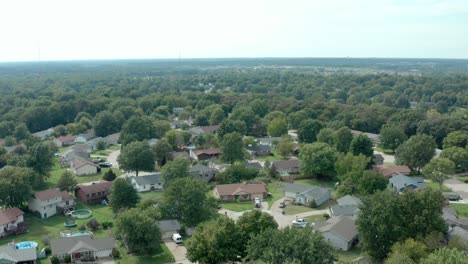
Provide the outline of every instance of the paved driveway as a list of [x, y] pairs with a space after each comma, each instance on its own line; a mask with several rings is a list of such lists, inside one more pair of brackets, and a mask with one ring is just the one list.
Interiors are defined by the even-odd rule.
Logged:
[[117, 158], [120, 154], [120, 150], [114, 150], [116, 151], [112, 151], [107, 157], [107, 161], [111, 163], [113, 168], [119, 168], [119, 165], [117, 161]]
[[171, 241], [169, 242], [165, 242], [165, 244], [170, 251], [174, 257], [175, 264], [176, 263], [186, 264], [190, 264], [193, 263], [189, 261], [186, 257], [187, 250], [186, 249], [183, 245], [179, 245]]
[[452, 191], [458, 193], [462, 198], [463, 199], [458, 202], [460, 203], [468, 203], [468, 184], [461, 181], [455, 178], [445, 180], [443, 184], [452, 189]]

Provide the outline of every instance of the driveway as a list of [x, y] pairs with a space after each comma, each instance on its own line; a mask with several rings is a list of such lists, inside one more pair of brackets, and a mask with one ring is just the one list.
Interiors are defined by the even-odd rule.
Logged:
[[457, 193], [461, 196], [463, 200], [462, 200], [457, 203], [468, 203], [468, 184], [461, 181], [454, 177], [445, 181], [444, 180], [444, 185], [452, 189], [452, 191]]
[[186, 259], [187, 250], [183, 245], [179, 245], [171, 241], [169, 242], [165, 242], [165, 244], [170, 251], [174, 257], [174, 259], [175, 263], [188, 264], [193, 263]]
[[119, 168], [119, 165], [117, 161], [117, 158], [120, 154], [120, 150], [114, 150], [116, 151], [112, 151], [107, 157], [107, 161], [111, 163], [113, 168]]
[[385, 153], [374, 150], [374, 154], [378, 154], [382, 155], [382, 156], [384, 159], [384, 163], [390, 163], [395, 164], [395, 156], [393, 155], [385, 154]]

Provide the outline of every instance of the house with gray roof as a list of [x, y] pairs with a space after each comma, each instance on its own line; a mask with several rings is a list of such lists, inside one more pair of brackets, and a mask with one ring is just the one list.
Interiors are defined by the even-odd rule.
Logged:
[[189, 169], [189, 171], [193, 178], [196, 179], [205, 181], [209, 182], [213, 179], [216, 174], [216, 170], [213, 169], [207, 166], [200, 164], [196, 164]]
[[110, 135], [109, 135], [103, 138], [104, 140], [107, 144], [108, 145], [118, 145], [119, 143], [120, 133], [115, 133]]
[[257, 138], [254, 140], [260, 144], [260, 145], [264, 145], [272, 147], [273, 146], [277, 144], [281, 139], [281, 137], [265, 137], [263, 138]]
[[311, 202], [314, 202], [316, 206], [319, 206], [331, 199], [331, 192], [329, 189], [310, 185], [289, 184], [284, 187], [285, 197], [293, 199], [295, 203], [309, 206]]
[[162, 220], [157, 222], [158, 225], [160, 229], [161, 235], [161, 239], [163, 240], [167, 240], [171, 239], [172, 235], [172, 234], [179, 233], [181, 226], [178, 220], [172, 219], [170, 220]]
[[80, 134], [75, 137], [75, 143], [85, 143], [90, 140], [96, 137], [94, 129], [89, 129], [84, 133]]
[[273, 161], [272, 165], [278, 173], [282, 176], [288, 176], [291, 174], [297, 174], [300, 172], [299, 161], [298, 159], [291, 159], [287, 160]]
[[51, 128], [45, 130], [33, 133], [32, 136], [36, 137], [42, 140], [44, 140], [48, 139], [48, 138], [53, 136], [54, 132], [55, 131]]
[[133, 186], [138, 192], [153, 191], [163, 190], [162, 189], [162, 181], [161, 183], [162, 178], [160, 173], [154, 173], [154, 174], [143, 176], [133, 176], [129, 178], [130, 182]]
[[95, 238], [91, 236], [78, 236], [76, 237], [65, 237], [55, 238], [51, 239], [50, 243], [51, 247], [51, 252], [52, 256], [56, 256], [59, 260], [63, 261], [66, 255], [71, 255], [72, 261], [87, 260], [94, 260], [98, 258], [112, 257], [112, 251], [115, 247], [114, 241], [112, 237]]
[[253, 168], [259, 171], [263, 169], [263, 166], [258, 162], [246, 162], [245, 164], [246, 168]]
[[360, 198], [351, 195], [347, 195], [342, 197], [338, 199], [337, 200], [338, 204], [341, 205], [354, 205], [358, 206], [362, 204], [362, 202]]
[[256, 156], [267, 156], [272, 154], [271, 149], [272, 148], [268, 145], [261, 145], [255, 146], [249, 145], [247, 148], [247, 150], [251, 155]]
[[330, 214], [330, 216], [334, 217], [343, 216], [348, 216], [353, 218], [355, 220], [359, 211], [359, 207], [355, 205], [334, 205], [329, 208]]
[[455, 238], [456, 237], [457, 237], [467, 245], [468, 245], [468, 230], [462, 228], [458, 226], [454, 226], [454, 227], [449, 228], [448, 235], [450, 240]]
[[402, 192], [406, 190], [414, 190], [419, 189], [426, 188], [423, 177], [412, 177], [401, 174], [394, 176], [389, 180], [389, 184], [392, 189], [398, 192]]
[[318, 222], [314, 224], [314, 230], [321, 233], [326, 240], [331, 243], [333, 247], [344, 251], [348, 251], [357, 240], [358, 236], [357, 229], [352, 218], [345, 216], [340, 216], [338, 217], [333, 217], [324, 222]]
[[33, 247], [29, 248], [20, 249], [16, 248], [16, 247], [15, 243], [9, 243], [9, 244], [2, 246], [0, 246], [0, 263], [5, 264], [15, 264], [19, 263], [24, 264], [35, 264], [37, 260], [37, 257], [36, 248]]

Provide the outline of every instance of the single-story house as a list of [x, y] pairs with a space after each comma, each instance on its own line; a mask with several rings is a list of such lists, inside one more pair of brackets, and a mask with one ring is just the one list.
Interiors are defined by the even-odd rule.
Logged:
[[295, 203], [309, 206], [311, 202], [315, 202], [315, 206], [319, 206], [331, 199], [331, 192], [329, 189], [310, 185], [289, 184], [284, 187], [285, 197], [293, 199]]
[[245, 167], [249, 168], [253, 168], [259, 171], [263, 169], [262, 165], [258, 162], [246, 162], [245, 165]]
[[351, 195], [347, 195], [337, 199], [338, 204], [341, 205], [353, 205], [360, 206], [362, 203], [361, 199], [357, 197]]
[[426, 188], [426, 184], [424, 182], [424, 178], [422, 177], [411, 177], [401, 174], [394, 176], [389, 179], [389, 184], [392, 189], [398, 192], [402, 192], [406, 190], [412, 190]]
[[263, 145], [253, 146], [249, 145], [247, 148], [247, 150], [251, 155], [256, 156], [267, 156], [272, 154], [271, 149], [272, 148], [268, 145]]
[[104, 258], [112, 256], [112, 251], [115, 247], [114, 241], [112, 237], [106, 237], [96, 238], [89, 236], [79, 236], [75, 237], [66, 237], [54, 238], [50, 240], [50, 244], [51, 252], [52, 256], [56, 256], [59, 260], [63, 261], [65, 256], [70, 255], [73, 261], [77, 260], [81, 260], [85, 261], [85, 259], [92, 260], [99, 258]]
[[383, 166], [379, 165], [373, 167], [373, 170], [383, 175], [388, 178], [394, 176], [401, 174], [405, 175], [409, 175], [411, 171], [409, 167], [407, 166], [401, 165]]
[[103, 138], [104, 140], [107, 144], [108, 145], [118, 145], [119, 143], [120, 133], [115, 133], [110, 135], [109, 135]]
[[78, 176], [89, 175], [97, 174], [98, 170], [98, 165], [87, 159], [82, 158], [77, 156], [72, 159], [70, 163], [70, 167], [73, 172], [74, 173]]
[[279, 174], [282, 175], [297, 174], [300, 172], [299, 161], [298, 159], [288, 159], [290, 160], [274, 161], [272, 164], [272, 165]]
[[54, 142], [57, 146], [58, 147], [62, 147], [69, 146], [74, 144], [75, 136], [62, 136], [57, 138], [56, 139], [55, 137]]
[[90, 140], [96, 137], [94, 129], [90, 129], [85, 132], [87, 133], [84, 133], [77, 135], [74, 141], [76, 142], [74, 143], [85, 143]]
[[45, 140], [52, 136], [54, 134], [54, 130], [51, 128], [45, 130], [33, 133], [32, 136], [36, 137], [42, 140]]
[[264, 145], [272, 147], [273, 146], [277, 144], [281, 139], [281, 137], [265, 137], [263, 138], [257, 138], [254, 140], [260, 144], [260, 145]]
[[213, 179], [216, 174], [216, 170], [213, 169], [207, 166], [200, 164], [196, 164], [189, 169], [189, 171], [193, 178], [209, 182]]
[[352, 217], [354, 221], [355, 220], [359, 211], [359, 207], [362, 203], [362, 202], [359, 198], [349, 195], [347, 195], [338, 199], [337, 198], [338, 205], [331, 206], [329, 209], [330, 211], [330, 216], [334, 217], [343, 216], [347, 216]]
[[20, 249], [16, 248], [14, 241], [8, 244], [0, 247], [0, 264], [35, 264], [37, 259], [37, 255], [36, 248], [33, 247], [29, 248]]
[[190, 120], [172, 120], [170, 123], [171, 130], [172, 129], [178, 129], [184, 126], [185, 125], [189, 127], [192, 126], [192, 121]]
[[375, 165], [383, 165], [384, 163], [384, 158], [381, 154], [378, 153], [373, 155], [374, 156], [373, 161]]
[[71, 161], [72, 161], [77, 157], [87, 160], [89, 159], [90, 155], [88, 152], [84, 152], [77, 150], [71, 149], [62, 154], [60, 161], [62, 165], [62, 167], [69, 165]]
[[193, 136], [197, 136], [210, 133], [214, 133], [218, 130], [220, 126], [218, 125], [215, 125], [211, 126], [201, 126], [193, 127], [189, 129], [189, 133]]
[[263, 199], [267, 197], [267, 191], [265, 183], [239, 183], [237, 184], [230, 184], [216, 185], [214, 189], [214, 196], [218, 199], [225, 201], [232, 202], [237, 200], [244, 201], [253, 200], [257, 198]]
[[173, 219], [171, 220], [162, 220], [157, 222], [158, 225], [160, 229], [161, 235], [161, 239], [163, 240], [167, 240], [171, 239], [172, 235], [176, 233], [179, 233], [181, 229], [181, 226], [178, 220]]
[[184, 111], [184, 108], [182, 107], [173, 107], [172, 112], [174, 115], [178, 115]]
[[462, 228], [458, 226], [453, 226], [455, 227], [450, 227], [448, 233], [449, 239], [453, 239], [455, 236], [460, 238], [467, 246], [468, 244], [468, 230]]
[[82, 184], [78, 185], [75, 191], [75, 197], [84, 203], [91, 204], [101, 203], [102, 200], [107, 200], [108, 195], [109, 195], [112, 184], [112, 182], [102, 180], [104, 181], [94, 182], [87, 184]]
[[190, 150], [190, 157], [195, 160], [204, 160], [217, 159], [222, 154], [222, 150], [218, 148], [213, 148], [209, 149], [206, 149]]
[[446, 206], [446, 207], [443, 208], [443, 212], [442, 217], [448, 226], [451, 227], [457, 226], [462, 228], [468, 230], [468, 218], [458, 218], [456, 210], [454, 208]]
[[133, 176], [129, 178], [131, 183], [138, 192], [152, 191], [157, 190], [162, 190], [162, 185], [161, 180], [162, 178], [160, 173], [154, 173], [154, 174], [142, 176]]
[[360, 135], [365, 135], [376, 145], [380, 143], [380, 136], [379, 134], [364, 132], [356, 130], [351, 130], [352, 135], [355, 137], [359, 136]]
[[75, 145], [71, 147], [71, 150], [78, 152], [91, 153], [93, 150], [91, 146], [86, 144], [77, 144], [79, 145]]
[[24, 222], [24, 212], [18, 208], [14, 207], [15, 208], [11, 208], [5, 209], [0, 211], [0, 238], [6, 237], [6, 236], [14, 234], [22, 233], [26, 231], [26, 226]]
[[101, 137], [97, 137], [95, 138], [94, 138], [86, 142], [85, 145], [87, 146], [93, 151], [97, 150], [97, 147], [99, 142], [103, 142], [107, 144], [105, 140], [103, 140], [105, 139]]
[[57, 214], [58, 213], [63, 213], [74, 210], [75, 206], [74, 200], [71, 194], [65, 191], [61, 191], [58, 189], [49, 189], [44, 191], [34, 192], [32, 199], [28, 203], [28, 207], [30, 211], [34, 212], [38, 212], [42, 218], [47, 218]]
[[332, 244], [332, 246], [339, 250], [348, 251], [357, 240], [358, 236], [357, 229], [352, 218], [345, 216], [340, 216], [338, 217], [333, 217], [324, 222], [318, 222], [314, 224], [314, 229], [322, 234], [324, 238]]

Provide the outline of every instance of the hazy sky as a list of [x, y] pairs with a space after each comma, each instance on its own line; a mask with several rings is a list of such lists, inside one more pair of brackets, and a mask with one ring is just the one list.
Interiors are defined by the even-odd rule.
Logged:
[[141, 58], [198, 58], [231, 57], [391, 57], [468, 58], [468, 0], [263, 0], [185, 0], [147, 0], [110, 1], [104, 0], [55, 1], [47, 0], [6, 0], [0, 2], [0, 61], [49, 60]]

